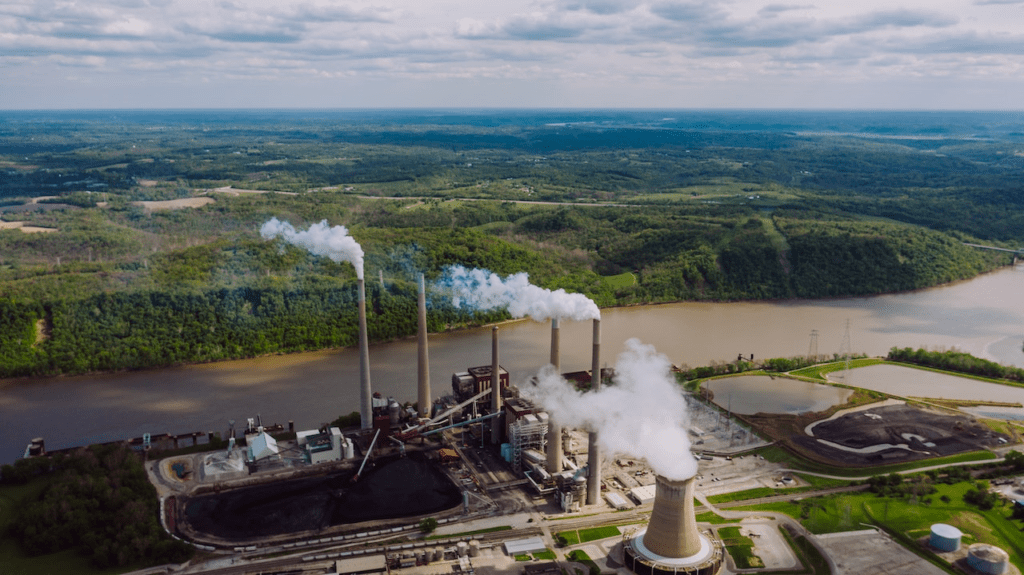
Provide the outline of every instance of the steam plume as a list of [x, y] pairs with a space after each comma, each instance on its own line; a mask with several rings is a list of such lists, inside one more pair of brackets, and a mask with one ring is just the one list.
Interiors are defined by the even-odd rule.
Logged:
[[451, 295], [453, 306], [483, 310], [505, 308], [515, 318], [528, 316], [539, 322], [552, 318], [580, 321], [600, 318], [600, 310], [594, 302], [582, 294], [568, 293], [563, 289], [553, 291], [530, 284], [528, 274], [523, 272], [503, 278], [487, 270], [477, 269], [468, 270], [461, 266], [449, 266], [437, 284], [440, 290]]
[[360, 245], [349, 235], [346, 227], [341, 225], [329, 227], [326, 220], [313, 224], [306, 231], [297, 231], [290, 223], [280, 221], [275, 217], [262, 225], [260, 232], [262, 237], [266, 239], [281, 237], [290, 244], [307, 249], [310, 253], [327, 257], [335, 262], [347, 261], [353, 264], [358, 279], [364, 279], [364, 253]]
[[565, 426], [598, 431], [598, 442], [605, 453], [615, 453], [645, 459], [655, 472], [673, 480], [687, 479], [697, 473], [696, 461], [689, 450], [687, 402], [671, 374], [669, 360], [652, 346], [644, 344], [634, 338], [626, 342], [626, 350], [619, 355], [615, 368], [614, 384], [588, 393], [576, 392], [549, 366], [541, 369], [536, 387], [528, 387], [524, 393], [544, 407], [555, 419]]

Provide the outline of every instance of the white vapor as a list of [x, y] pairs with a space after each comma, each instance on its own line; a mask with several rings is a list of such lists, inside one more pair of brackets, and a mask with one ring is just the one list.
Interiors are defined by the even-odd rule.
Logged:
[[599, 444], [608, 453], [625, 455], [644, 459], [656, 473], [674, 480], [688, 479], [697, 473], [697, 464], [691, 452], [688, 434], [689, 422], [687, 400], [672, 375], [670, 361], [652, 347], [634, 338], [626, 342], [626, 350], [619, 355], [615, 367], [614, 383], [595, 392], [579, 392], [572, 388], [549, 365], [541, 370], [536, 386], [525, 386], [524, 394], [544, 407], [559, 424], [568, 427], [597, 431]]
[[297, 231], [290, 223], [280, 221], [275, 217], [262, 225], [260, 231], [261, 236], [266, 239], [281, 237], [290, 244], [307, 249], [310, 253], [327, 257], [335, 262], [347, 261], [353, 264], [358, 278], [363, 280], [364, 274], [364, 253], [360, 245], [348, 234], [348, 230], [342, 225], [329, 227], [326, 220], [313, 224], [306, 231]]
[[483, 310], [505, 308], [515, 318], [528, 316], [539, 322], [552, 318], [582, 321], [600, 318], [600, 311], [597, 305], [583, 294], [566, 292], [563, 288], [553, 291], [530, 284], [527, 272], [522, 272], [503, 278], [487, 270], [475, 269], [469, 270], [461, 266], [449, 266], [435, 284], [435, 288], [451, 297], [454, 306]]

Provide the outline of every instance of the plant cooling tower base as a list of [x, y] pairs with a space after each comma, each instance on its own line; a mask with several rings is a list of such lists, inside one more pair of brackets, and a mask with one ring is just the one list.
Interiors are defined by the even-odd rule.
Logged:
[[679, 558], [661, 556], [644, 547], [643, 540], [648, 528], [644, 527], [627, 532], [623, 538], [623, 557], [625, 566], [638, 575], [716, 575], [722, 567], [724, 555], [722, 543], [705, 531], [699, 533], [700, 550], [692, 556]]

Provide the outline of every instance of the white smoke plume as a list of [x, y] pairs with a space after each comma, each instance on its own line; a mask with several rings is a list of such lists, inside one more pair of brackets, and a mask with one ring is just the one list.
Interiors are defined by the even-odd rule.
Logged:
[[358, 278], [363, 280], [364, 274], [364, 253], [360, 245], [348, 234], [348, 230], [342, 225], [330, 227], [325, 219], [317, 224], [312, 224], [307, 230], [301, 231], [296, 230], [290, 223], [280, 221], [275, 217], [263, 224], [260, 230], [261, 236], [266, 239], [281, 237], [290, 244], [307, 249], [310, 253], [327, 257], [335, 262], [347, 261], [353, 264]]
[[552, 318], [582, 321], [600, 318], [600, 311], [597, 305], [583, 294], [567, 293], [563, 288], [553, 291], [530, 284], [527, 272], [522, 272], [503, 278], [487, 270], [475, 269], [469, 270], [461, 266], [449, 266], [434, 288], [450, 296], [455, 307], [466, 307], [482, 310], [505, 308], [515, 318], [528, 316], [539, 322]]
[[577, 392], [548, 365], [540, 371], [537, 386], [525, 386], [524, 394], [541, 405], [563, 426], [597, 431], [599, 444], [607, 453], [624, 455], [644, 459], [656, 473], [674, 480], [688, 479], [697, 473], [697, 464], [690, 450], [688, 409], [686, 399], [673, 377], [669, 360], [652, 346], [633, 338], [626, 342], [626, 350], [618, 356], [615, 368], [614, 384], [602, 387], [598, 392]]

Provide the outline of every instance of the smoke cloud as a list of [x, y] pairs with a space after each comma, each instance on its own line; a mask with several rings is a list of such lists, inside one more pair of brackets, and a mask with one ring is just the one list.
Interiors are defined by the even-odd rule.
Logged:
[[539, 322], [552, 318], [582, 321], [600, 318], [600, 310], [594, 302], [582, 294], [568, 293], [563, 289], [553, 291], [530, 284], [527, 272], [522, 272], [503, 278], [487, 270], [475, 269], [469, 270], [461, 266], [449, 266], [435, 285], [435, 289], [451, 296], [453, 305], [458, 308], [467, 307], [472, 309], [485, 310], [504, 308], [515, 318], [528, 316]]
[[527, 386], [523, 393], [545, 408], [555, 420], [564, 426], [597, 431], [599, 444], [606, 452], [644, 459], [656, 473], [674, 480], [688, 479], [697, 473], [697, 464], [689, 449], [690, 445], [688, 434], [689, 422], [687, 401], [671, 373], [671, 363], [651, 345], [647, 345], [634, 338], [626, 342], [626, 350], [619, 355], [615, 368], [614, 385], [606, 386], [595, 392], [579, 392], [566, 383], [549, 365], [541, 370], [536, 386]]
[[359, 279], [364, 279], [364, 253], [360, 245], [348, 234], [348, 230], [342, 225], [329, 227], [326, 220], [313, 224], [306, 231], [298, 231], [290, 223], [280, 221], [275, 217], [263, 224], [260, 230], [261, 236], [266, 239], [280, 237], [292, 245], [304, 248], [316, 255], [325, 256], [335, 262], [346, 261], [352, 263]]

